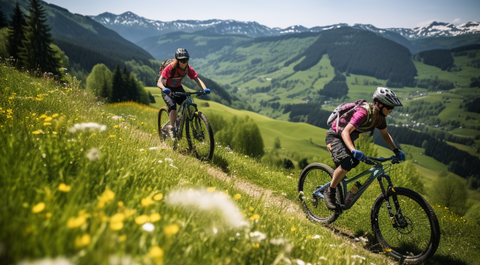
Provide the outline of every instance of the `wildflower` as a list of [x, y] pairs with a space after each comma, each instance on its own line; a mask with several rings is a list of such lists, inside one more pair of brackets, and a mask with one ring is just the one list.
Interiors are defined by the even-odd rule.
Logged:
[[58, 117], [60, 115], [56, 113], [52, 115], [52, 118]]
[[52, 117], [46, 117], [44, 121], [44, 122], [48, 122], [52, 120]]
[[261, 217], [257, 214], [255, 214], [251, 216], [250, 219], [250, 220], [254, 221], [252, 220], [259, 220], [260, 218]]
[[174, 191], [169, 194], [165, 199], [166, 203], [175, 206], [180, 206], [187, 207], [208, 215], [212, 212], [220, 212], [227, 222], [230, 227], [235, 228], [250, 224], [245, 222], [244, 217], [237, 205], [233, 202], [232, 198], [219, 191], [209, 192], [203, 188], [201, 189], [193, 189]]
[[259, 243], [252, 243], [252, 246], [255, 248], [259, 248], [260, 244], [259, 246]]
[[150, 220], [150, 222], [155, 222], [160, 220], [161, 219], [161, 215], [157, 213], [152, 213], [154, 214], [151, 214], [149, 218]]
[[148, 222], [146, 223], [142, 226], [142, 229], [147, 232], [151, 232], [154, 231], [154, 227], [155, 228], [153, 224], [149, 222]]
[[174, 224], [170, 225], [169, 225], [165, 227], [164, 228], [164, 233], [168, 236], [170, 236], [176, 234], [179, 230], [179, 229], [178, 225]]
[[123, 222], [111, 222], [110, 224], [110, 228], [115, 231], [121, 230], [122, 229], [124, 225]]
[[235, 198], [234, 196], [235, 200], [239, 200], [241, 197], [241, 195], [239, 194], [235, 194]]
[[146, 215], [141, 215], [135, 218], [135, 223], [139, 225], [143, 225], [145, 223], [149, 221], [149, 217]]
[[294, 226], [292, 226], [290, 230], [293, 232], [296, 231], [296, 227]]
[[67, 227], [70, 228], [75, 228], [79, 227], [85, 223], [86, 221], [86, 217], [84, 216], [80, 216], [78, 217], [70, 217], [67, 222]]
[[216, 188], [217, 187], [209, 187], [208, 189], [207, 187], [207, 192], [214, 192]]
[[70, 133], [74, 133], [78, 131], [85, 131], [87, 130], [92, 131], [94, 130], [105, 131], [107, 127], [105, 126], [107, 125], [101, 125], [97, 123], [92, 122], [88, 123], [75, 124], [74, 127], [69, 128]]
[[119, 242], [123, 242], [126, 241], [127, 237], [125, 234], [123, 235], [121, 235], [118, 239]]
[[116, 194], [111, 191], [112, 190], [106, 189], [102, 194], [99, 199], [98, 205], [97, 206], [98, 208], [102, 208], [112, 200], [114, 199], [115, 195]]
[[148, 256], [151, 258], [157, 259], [157, 261], [161, 262], [163, 259], [164, 252], [160, 247], [156, 246], [155, 246], [150, 249]]
[[249, 209], [249, 211], [253, 212], [254, 210], [254, 208], [250, 206]]
[[163, 194], [161, 193], [157, 194], [152, 198], [156, 201], [162, 200], [163, 196]]
[[113, 215], [110, 219], [111, 222], [123, 222], [123, 221], [125, 217], [126, 216], [122, 213], [117, 213]]
[[90, 244], [91, 239], [89, 234], [84, 234], [84, 235], [75, 239], [75, 246], [78, 248], [85, 246], [89, 244]]
[[154, 201], [152, 200], [150, 196], [147, 197], [142, 199], [141, 202], [142, 206], [147, 207], [154, 204]]
[[65, 193], [70, 191], [71, 190], [71, 186], [67, 185], [63, 183], [61, 183], [58, 188], [59, 191], [65, 192]]
[[255, 242], [259, 242], [267, 238], [266, 234], [262, 233], [258, 231], [254, 231], [256, 232], [252, 232], [249, 234], [251, 239]]
[[98, 151], [100, 150], [96, 148], [92, 148], [87, 152], [86, 157], [91, 161], [95, 161], [100, 159], [101, 155], [100, 151]]
[[34, 213], [38, 213], [42, 212], [45, 208], [45, 203], [43, 202], [41, 202], [39, 203], [34, 206], [33, 205], [32, 212]]

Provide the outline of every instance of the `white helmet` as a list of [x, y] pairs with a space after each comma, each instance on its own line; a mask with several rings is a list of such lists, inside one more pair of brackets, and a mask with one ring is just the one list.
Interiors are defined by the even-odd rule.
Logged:
[[399, 99], [396, 95], [391, 89], [383, 87], [378, 87], [374, 93], [372, 98], [374, 102], [379, 102], [385, 105], [392, 106], [392, 107], [399, 106], [403, 106]]

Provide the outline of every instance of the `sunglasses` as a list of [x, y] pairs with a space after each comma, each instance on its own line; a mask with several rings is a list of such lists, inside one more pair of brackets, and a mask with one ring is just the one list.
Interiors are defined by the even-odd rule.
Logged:
[[187, 63], [188, 61], [188, 59], [179, 59], [178, 61], [181, 63]]
[[394, 108], [394, 106], [392, 106], [384, 105], [384, 107], [388, 110], [393, 110]]

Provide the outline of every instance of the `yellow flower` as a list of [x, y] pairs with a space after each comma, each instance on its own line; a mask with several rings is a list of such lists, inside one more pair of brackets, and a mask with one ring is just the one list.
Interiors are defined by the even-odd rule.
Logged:
[[33, 213], [37, 213], [42, 212], [45, 208], [45, 203], [43, 202], [38, 203], [37, 205], [33, 206], [32, 211]]
[[157, 213], [153, 213], [155, 214], [151, 214], [149, 220], [150, 218], [150, 222], [155, 222], [160, 220], [161, 219], [161, 215]]
[[157, 259], [162, 259], [164, 254], [164, 252], [160, 247], [156, 246], [155, 246], [151, 248], [148, 255], [149, 255], [149, 257]]
[[110, 220], [112, 222], [122, 222], [124, 220], [125, 216], [123, 213], [117, 213], [113, 215]]
[[53, 125], [49, 122], [46, 122], [45, 121], [44, 126], [46, 126]]
[[91, 239], [89, 234], [84, 234], [84, 235], [75, 239], [75, 246], [78, 248], [88, 245], [90, 243]]
[[255, 248], [259, 248], [260, 247], [259, 243], [252, 243], [252, 246]]
[[52, 118], [58, 117], [59, 115], [60, 114], [56, 113], [52, 115]]
[[154, 202], [151, 198], [150, 196], [148, 197], [147, 197], [141, 200], [141, 202], [142, 206], [147, 207], [153, 204], [154, 204]]
[[110, 138], [115, 138], [117, 136], [115, 135], [109, 135]]
[[249, 209], [249, 211], [253, 212], [254, 210], [254, 208], [250, 206]]
[[126, 241], [127, 237], [125, 234], [123, 235], [121, 235], [118, 239], [119, 242], [123, 242]]
[[114, 199], [115, 195], [116, 194], [107, 188], [102, 194], [99, 199], [99, 201], [97, 207], [102, 208], [112, 200]]
[[216, 188], [217, 187], [209, 187], [208, 189], [207, 187], [207, 192], [214, 192]]
[[259, 220], [260, 218], [261, 217], [257, 214], [255, 214], [251, 216], [250, 219], [251, 220]]
[[170, 236], [176, 234], [179, 230], [179, 229], [178, 225], [174, 224], [170, 225], [169, 225], [165, 227], [164, 226], [164, 231], [167, 236]]
[[37, 130], [38, 131], [34, 131], [31, 133], [37, 135], [41, 133], [41, 132]]
[[122, 229], [124, 225], [123, 222], [111, 222], [110, 224], [110, 228], [115, 231], [121, 230]]
[[149, 217], [146, 215], [141, 215], [135, 218], [135, 223], [139, 225], [142, 225], [149, 221]]
[[292, 226], [290, 230], [293, 232], [296, 231], [296, 227], [294, 226]]
[[162, 199], [163, 198], [163, 194], [161, 193], [157, 194], [152, 198], [156, 201], [158, 201]]
[[47, 122], [52, 120], [52, 117], [46, 117], [44, 121]]
[[86, 221], [86, 217], [84, 216], [80, 216], [78, 217], [70, 217], [67, 222], [67, 227], [70, 228], [75, 228], [79, 227], [85, 223]]
[[235, 198], [234, 196], [235, 200], [239, 200], [241, 197], [241, 195], [239, 194], [235, 194]]
[[61, 183], [58, 188], [59, 191], [65, 192], [69, 192], [71, 190], [71, 186], [67, 185], [63, 183]]

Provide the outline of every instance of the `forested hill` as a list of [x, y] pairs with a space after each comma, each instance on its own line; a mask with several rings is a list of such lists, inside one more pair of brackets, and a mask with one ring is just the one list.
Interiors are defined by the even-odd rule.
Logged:
[[324, 54], [328, 54], [332, 65], [335, 69], [341, 72], [370, 76], [386, 80], [388, 86], [414, 86], [414, 78], [418, 73], [411, 59], [411, 54], [407, 48], [387, 39], [380, 37], [372, 32], [364, 31], [352, 28], [341, 28], [323, 32], [315, 42], [302, 53], [285, 63], [286, 67], [304, 56], [306, 57], [301, 62], [294, 66], [294, 71], [301, 71], [306, 70], [316, 65], [320, 60]]
[[[67, 9], [51, 4], [41, 1], [46, 12], [48, 23], [51, 30], [50, 32], [54, 38], [54, 42], [65, 54], [68, 57], [70, 65], [68, 71], [77, 76], [77, 79], [84, 80], [95, 64], [103, 63], [113, 70], [117, 63], [124, 64], [125, 62], [133, 60], [140, 64], [153, 67], [150, 61], [155, 59], [148, 52], [127, 40], [114, 31], [109, 29], [90, 18], [82, 15], [70, 13]], [[0, 0], [0, 7], [9, 20], [17, 1], [24, 17], [28, 17], [28, 12], [29, 0], [19, 0], [15, 1], [7, 0]]]

